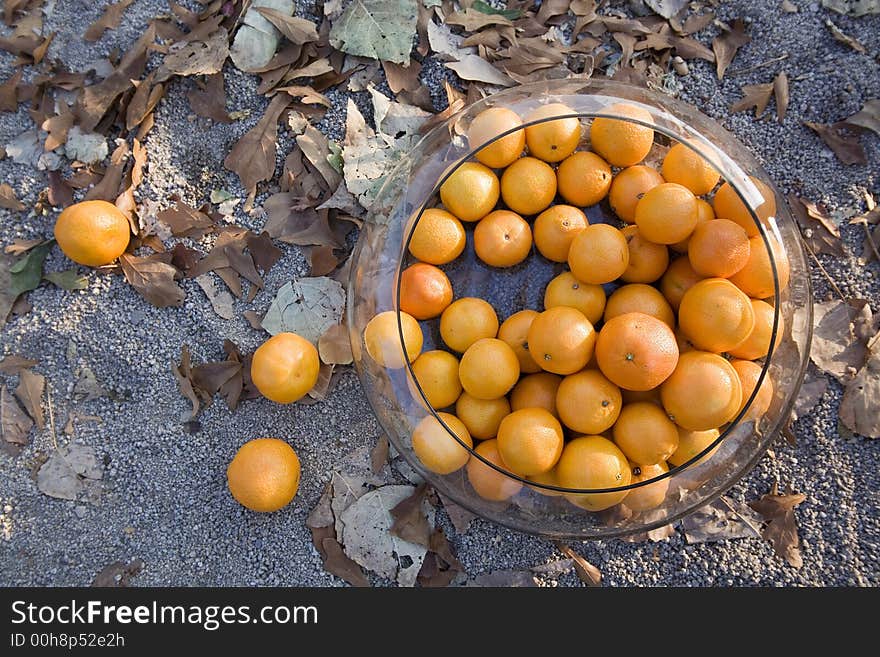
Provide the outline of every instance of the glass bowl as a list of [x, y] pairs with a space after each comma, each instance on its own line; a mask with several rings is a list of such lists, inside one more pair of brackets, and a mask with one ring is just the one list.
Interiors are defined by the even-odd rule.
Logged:
[[[433, 129], [408, 153], [396, 154], [401, 160], [383, 181], [360, 235], [352, 261], [347, 318], [356, 368], [369, 401], [394, 447], [432, 486], [460, 505], [485, 518], [514, 529], [554, 538], [604, 539], [648, 531], [676, 520], [719, 496], [752, 469], [787, 420], [808, 361], [812, 321], [810, 278], [796, 227], [780, 195], [752, 154], [726, 130], [691, 106], [661, 94], [617, 82], [594, 80], [555, 80], [524, 85], [497, 93], [464, 109]], [[402, 354], [403, 331], [398, 308], [400, 273], [415, 261], [408, 251], [410, 237], [425, 208], [440, 207], [439, 187], [461, 164], [475, 159], [466, 137], [470, 123], [484, 108], [505, 107], [524, 117], [541, 105], [560, 102], [572, 111], [545, 117], [498, 135], [497, 140], [523, 127], [564, 117], [577, 117], [582, 126], [579, 150], [589, 149], [589, 125], [595, 117], [615, 118], [654, 128], [654, 144], [644, 162], [658, 169], [669, 146], [680, 141], [710, 163], [746, 205], [771, 261], [775, 293], [767, 300], [774, 308], [772, 347], [761, 363], [760, 379], [745, 408], [721, 430], [719, 437], [691, 458], [656, 477], [614, 489], [571, 489], [529, 481], [486, 459], [460, 440], [430, 406], [408, 363], [394, 370], [379, 365], [365, 349], [364, 332], [369, 321], [383, 311], [395, 311], [398, 324], [394, 347]], [[484, 264], [474, 253], [473, 223], [465, 223], [467, 244], [461, 256], [442, 267], [452, 284], [455, 297], [479, 297], [490, 301], [501, 320], [526, 307], [541, 310], [545, 285], [566, 268], [534, 252], [521, 264], [501, 270]], [[519, 491], [503, 502], [480, 498], [469, 482], [467, 466], [443, 475], [427, 470], [412, 449], [413, 429], [429, 414], [438, 419], [449, 436], [469, 451], [470, 462], [477, 460], [516, 481], [510, 489]], [[640, 489], [655, 501], [645, 506], [631, 491], [632, 509], [626, 499], [597, 513], [572, 503], [598, 493], [620, 493]], [[757, 419], [746, 419], [764, 376], [772, 382], [773, 393], [768, 410]], [[621, 225], [606, 199], [592, 207], [582, 208], [591, 224], [601, 222]], [[420, 322], [425, 350], [444, 349], [437, 318]], [[753, 179], [764, 182], [776, 197], [776, 214], [759, 218], [764, 200]], [[620, 113], [620, 103], [648, 111], [641, 121]], [[609, 294], [620, 282], [603, 286]], [[770, 250], [771, 241], [783, 248]]]

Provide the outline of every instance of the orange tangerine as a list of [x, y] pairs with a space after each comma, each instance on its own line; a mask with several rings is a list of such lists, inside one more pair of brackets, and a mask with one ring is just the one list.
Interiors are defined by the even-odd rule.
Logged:
[[637, 402], [623, 407], [613, 429], [614, 441], [629, 460], [639, 465], [651, 465], [664, 461], [675, 452], [678, 446], [678, 432], [676, 426], [667, 416], [663, 408], [650, 402]]
[[[627, 167], [638, 164], [647, 156], [653, 145], [654, 133], [653, 129], [624, 119], [594, 118], [590, 131], [591, 148], [612, 165], [619, 167]], [[628, 104], [616, 104], [604, 109], [603, 113], [615, 114], [647, 123], [653, 123], [651, 113], [643, 108]]]
[[582, 211], [570, 205], [557, 204], [552, 206], [541, 213], [535, 220], [533, 228], [535, 245], [540, 253], [546, 258], [555, 262], [566, 262], [568, 257], [571, 244], [577, 234], [585, 228], [588, 224], [586, 217]]
[[[573, 153], [581, 138], [581, 126], [578, 117], [569, 117], [539, 123], [525, 128], [525, 138], [531, 155], [546, 162], [558, 162], [563, 160]], [[564, 104], [558, 103], [552, 103], [538, 107], [525, 118], [526, 122], [573, 114], [573, 110]]]
[[742, 398], [742, 387], [737, 373], [728, 361], [716, 354], [703, 351], [691, 351], [681, 354], [676, 370], [662, 383], [660, 392], [663, 407], [677, 425], [691, 431], [704, 431], [718, 427], [732, 420], [739, 410]]
[[[596, 435], [577, 437], [566, 444], [556, 466], [557, 478], [561, 487], [580, 489], [611, 489], [629, 485], [631, 481], [631, 470], [625, 456], [615, 444], [606, 438]], [[590, 511], [601, 511], [621, 502], [628, 494], [628, 490], [600, 493], [566, 494], [567, 499], [574, 504]]]
[[572, 242], [568, 257], [568, 264], [575, 277], [582, 282], [599, 285], [610, 282], [620, 277], [629, 266], [629, 248], [625, 237], [621, 231], [609, 224], [591, 224], [578, 233]]
[[727, 278], [738, 272], [748, 263], [750, 251], [750, 242], [745, 232], [737, 223], [724, 219], [715, 219], [698, 225], [691, 235], [688, 246], [688, 257], [694, 271], [705, 277], [716, 277]]
[[502, 323], [498, 331], [498, 338], [508, 344], [515, 353], [520, 364], [520, 371], [524, 373], [533, 373], [541, 371], [541, 367], [532, 357], [528, 347], [528, 331], [532, 323], [539, 313], [530, 309], [526, 309], [513, 314]]
[[456, 404], [456, 415], [465, 425], [473, 438], [483, 440], [493, 438], [497, 435], [498, 428], [502, 419], [511, 412], [511, 406], [506, 397], [501, 397], [489, 400], [478, 399], [463, 391]]
[[559, 306], [543, 311], [533, 321], [528, 332], [529, 350], [535, 360], [544, 370], [557, 374], [567, 375], [578, 371], [586, 365], [592, 356], [596, 340], [596, 333], [588, 319], [578, 310], [563, 306]]
[[604, 317], [606, 322], [615, 317], [633, 312], [643, 313], [661, 320], [673, 330], [675, 326], [675, 315], [669, 303], [659, 290], [649, 285], [637, 283], [625, 285], [619, 288], [609, 297], [605, 308]]
[[683, 143], [678, 143], [671, 147], [664, 158], [661, 170], [662, 175], [667, 182], [678, 183], [688, 188], [697, 196], [709, 193], [719, 181], [720, 175], [716, 169], [704, 158]]
[[562, 380], [560, 376], [547, 372], [539, 372], [522, 377], [512, 390], [510, 396], [510, 408], [515, 411], [527, 408], [543, 408], [558, 418], [558, 414], [556, 402], [557, 391]]
[[629, 263], [627, 268], [621, 275], [621, 279], [630, 283], [651, 283], [662, 277], [668, 266], [669, 260], [669, 252], [665, 245], [651, 242], [645, 239], [641, 234], [638, 227], [633, 224], [623, 227], [622, 232], [627, 242], [629, 254]]
[[[740, 225], [750, 238], [760, 234], [754, 218], [729, 182], [724, 182], [716, 192], [712, 202], [717, 217], [731, 220]], [[756, 209], [756, 213], [765, 226], [768, 225], [769, 218], [776, 215], [776, 203], [775, 196], [771, 188], [760, 180], [752, 177], [751, 180], [765, 201]]]
[[537, 214], [546, 209], [553, 201], [556, 195], [557, 187], [556, 175], [553, 169], [545, 162], [534, 157], [522, 157], [506, 168], [501, 178], [501, 191], [502, 199], [509, 209], [521, 215], [526, 216]]
[[484, 110], [477, 115], [470, 124], [467, 135], [469, 148], [473, 150], [478, 150], [475, 155], [478, 161], [491, 168], [502, 168], [507, 166], [520, 156], [525, 145], [525, 133], [522, 129], [514, 131], [490, 144], [483, 146], [503, 133], [522, 125], [522, 121], [517, 113], [507, 108], [493, 107]]
[[498, 201], [500, 193], [500, 186], [498, 178], [493, 171], [484, 165], [477, 162], [465, 162], [456, 169], [440, 187], [440, 196], [444, 207], [461, 221], [477, 221], [493, 210]]
[[673, 244], [684, 240], [690, 236], [696, 225], [699, 211], [694, 194], [684, 186], [673, 183], [663, 183], [646, 192], [636, 205], [635, 222], [644, 238], [649, 241], [659, 244]]
[[[412, 447], [415, 454], [428, 470], [435, 473], [445, 475], [457, 471], [466, 465], [470, 457], [468, 450], [452, 437], [447, 429], [432, 415], [428, 415], [421, 420], [414, 430], [412, 436]], [[473, 442], [464, 424], [452, 414], [441, 412], [437, 414], [443, 421], [467, 447], [472, 448]]]
[[490, 213], [477, 223], [474, 233], [474, 245], [476, 254], [482, 261], [491, 266], [504, 268], [513, 266], [525, 260], [531, 251], [532, 241], [532, 234], [528, 223], [516, 213], [505, 210], [497, 210]]
[[595, 205], [607, 196], [612, 180], [611, 168], [603, 159], [594, 153], [587, 151], [581, 151], [572, 154], [560, 163], [557, 170], [558, 192], [567, 202], [575, 206], [584, 207]]
[[675, 335], [666, 323], [652, 316], [636, 312], [617, 316], [605, 322], [600, 332], [596, 345], [596, 355], [599, 368], [606, 377], [622, 389], [641, 391], [651, 390], [661, 384], [675, 369], [679, 356]]
[[708, 278], [694, 284], [683, 296], [679, 309], [678, 316], [680, 328], [690, 341], [699, 349], [719, 353], [734, 349], [748, 338], [754, 327], [755, 319], [750, 299], [740, 290], [728, 280], [721, 278]]
[[553, 415], [543, 408], [527, 408], [512, 412], [502, 420], [498, 430], [497, 443], [502, 459], [514, 473], [524, 476], [534, 476], [548, 471], [556, 465], [563, 448], [563, 431], [559, 422]]
[[601, 286], [581, 282], [570, 272], [563, 272], [550, 281], [545, 289], [544, 300], [545, 309], [561, 306], [575, 308], [584, 314], [590, 322], [594, 325], [600, 321], [606, 304], [606, 298], [604, 290]]
[[[761, 300], [751, 299], [751, 303], [755, 319], [754, 327], [747, 339], [728, 352], [732, 357], [747, 360], [754, 360], [766, 356], [769, 351], [775, 312], [773, 306]], [[782, 316], [780, 313], [778, 330], [776, 335], [775, 346], [779, 345], [784, 329]]]
[[600, 371], [587, 369], [565, 377], [559, 385], [556, 397], [556, 405], [560, 418], [564, 425], [573, 431], [584, 434], [599, 434], [609, 429], [617, 421], [622, 405], [622, 398], [620, 389], [603, 375]]
[[454, 351], [462, 353], [475, 342], [482, 338], [493, 338], [497, 335], [499, 326], [497, 315], [493, 307], [485, 300], [473, 297], [466, 297], [457, 300], [448, 306], [441, 316], [440, 323], [440, 333], [444, 343]]
[[445, 273], [434, 265], [423, 263], [416, 263], [404, 270], [401, 275], [400, 288], [400, 306], [401, 310], [420, 320], [429, 319], [439, 315], [451, 304], [453, 297], [453, 292], [451, 284]]
[[423, 345], [423, 337], [421, 328], [415, 318], [404, 312], [400, 312], [400, 320], [403, 332], [406, 353], [404, 357], [404, 348], [401, 344], [396, 311], [386, 311], [378, 314], [369, 321], [364, 331], [364, 340], [367, 352], [374, 361], [381, 366], [391, 369], [400, 369], [408, 362], [414, 361], [420, 353]]
[[622, 221], [632, 224], [635, 220], [635, 209], [638, 202], [646, 192], [664, 182], [663, 177], [652, 167], [645, 165], [636, 165], [625, 168], [614, 177], [608, 195], [609, 202], [612, 209]]
[[704, 278], [693, 270], [688, 257], [682, 256], [675, 259], [670, 265], [661, 279], [660, 290], [673, 309], [677, 312], [684, 294], [695, 284]]
[[[505, 501], [517, 494], [522, 488], [522, 483], [503, 474], [479, 460], [476, 456], [472, 455], [467, 464], [466, 470], [469, 482], [474, 490], [480, 497], [492, 501]], [[474, 451], [488, 461], [506, 471], [510, 470], [504, 462], [499, 451], [496, 438], [484, 441], [477, 445]]]
[[418, 260], [435, 265], [446, 264], [456, 259], [464, 250], [466, 243], [465, 231], [460, 221], [450, 213], [442, 209], [430, 208], [424, 211], [414, 230], [408, 247], [411, 254]]
[[488, 400], [503, 396], [512, 388], [519, 379], [520, 371], [519, 363], [516, 355], [507, 343], [495, 338], [483, 338], [471, 345], [462, 356], [459, 367], [459, 376], [463, 388], [472, 396]]
[[458, 377], [459, 361], [453, 354], [440, 350], [433, 350], [422, 353], [412, 364], [412, 370], [419, 385], [427, 398], [428, 403], [435, 409], [445, 408], [455, 403], [462, 391], [461, 384]]

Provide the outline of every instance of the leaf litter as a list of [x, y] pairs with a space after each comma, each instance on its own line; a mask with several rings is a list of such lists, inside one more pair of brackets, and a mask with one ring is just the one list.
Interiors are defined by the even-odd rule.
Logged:
[[806, 496], [789, 489], [786, 494], [778, 494], [778, 483], [774, 483], [769, 493], [765, 494], [758, 500], [749, 503], [749, 506], [761, 515], [765, 523], [762, 533], [764, 539], [770, 541], [777, 555], [784, 559], [793, 567], [800, 568], [803, 564], [802, 557], [800, 553], [796, 518], [794, 509], [806, 500]]

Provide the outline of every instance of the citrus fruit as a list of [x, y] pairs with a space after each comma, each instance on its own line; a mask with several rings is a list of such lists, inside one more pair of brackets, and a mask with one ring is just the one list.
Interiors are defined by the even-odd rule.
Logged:
[[539, 252], [546, 258], [555, 262], [566, 262], [571, 244], [576, 235], [588, 225], [586, 217], [582, 211], [570, 205], [558, 204], [550, 207], [538, 215], [533, 225], [534, 241]]
[[669, 261], [669, 255], [668, 248], [664, 245], [651, 242], [645, 239], [641, 234], [638, 227], [634, 225], [627, 225], [621, 231], [627, 242], [629, 254], [629, 265], [620, 277], [624, 281], [632, 283], [651, 283], [662, 277], [667, 268]]
[[[628, 508], [637, 512], [646, 511], [658, 507], [665, 499], [669, 485], [669, 477], [630, 490], [625, 503]], [[631, 484], [649, 481], [669, 471], [666, 462], [661, 462], [649, 465], [630, 464], [632, 473]]]
[[695, 284], [683, 295], [678, 313], [679, 326], [688, 339], [699, 349], [719, 353], [725, 352], [736, 347], [747, 339], [754, 326], [754, 314], [750, 300], [747, 296], [727, 279], [719, 278], [707, 278]]
[[474, 118], [469, 127], [467, 135], [469, 148], [473, 150], [478, 150], [475, 155], [478, 161], [491, 168], [504, 168], [520, 156], [525, 145], [525, 134], [523, 129], [517, 130], [483, 147], [483, 145], [507, 131], [522, 125], [522, 121], [516, 113], [510, 109], [499, 107], [493, 107], [482, 111]]
[[663, 178], [668, 182], [677, 183], [686, 187], [697, 196], [709, 193], [719, 181], [720, 175], [716, 169], [703, 157], [683, 143], [678, 143], [671, 147], [664, 158], [661, 170]]
[[129, 244], [131, 230], [129, 222], [125, 215], [113, 204], [103, 200], [93, 200], [76, 203], [63, 210], [56, 220], [53, 236], [66, 256], [78, 264], [95, 267], [109, 264], [124, 253]]
[[498, 331], [498, 338], [506, 343], [512, 348], [518, 359], [521, 373], [532, 373], [541, 371], [540, 365], [533, 359], [529, 351], [527, 337], [529, 328], [534, 320], [539, 314], [536, 310], [526, 309], [513, 314], [502, 323]]
[[[560, 162], [574, 152], [581, 138], [581, 126], [578, 117], [569, 117], [539, 123], [525, 128], [525, 138], [531, 155], [546, 162]], [[552, 103], [534, 109], [525, 119], [527, 123], [551, 117], [574, 114], [573, 110], [564, 104], [558, 103]]]
[[445, 273], [436, 266], [424, 263], [416, 263], [405, 269], [401, 274], [400, 287], [400, 309], [416, 318], [421, 320], [433, 318], [441, 314], [450, 304], [453, 298], [453, 292], [451, 284]]
[[[596, 435], [577, 437], [566, 444], [556, 466], [557, 478], [561, 487], [580, 489], [602, 489], [626, 486], [631, 483], [631, 470], [625, 456], [615, 444], [606, 438]], [[601, 511], [621, 502], [628, 494], [628, 490], [600, 493], [566, 494], [567, 499], [577, 506], [592, 511]]]
[[531, 157], [522, 157], [506, 168], [501, 178], [501, 191], [502, 199], [509, 209], [523, 216], [538, 214], [551, 204], [556, 195], [557, 187], [556, 175], [552, 168], [544, 161]]
[[737, 223], [724, 219], [716, 219], [699, 224], [694, 230], [690, 238], [687, 253], [693, 270], [704, 277], [713, 277], [728, 278], [743, 268], [749, 260], [750, 242], [745, 232]]
[[[453, 438], [437, 418], [432, 415], [428, 415], [417, 424], [412, 435], [412, 449], [421, 462], [429, 471], [439, 474], [446, 475], [458, 470], [466, 465], [470, 457], [469, 451]], [[473, 448], [473, 442], [465, 425], [454, 415], [440, 411], [437, 416], [442, 419], [446, 426], [453, 431], [460, 441], [469, 447]]]
[[644, 238], [649, 241], [659, 244], [673, 244], [688, 238], [696, 226], [698, 215], [698, 208], [694, 194], [684, 186], [673, 183], [662, 183], [645, 193], [636, 205], [635, 222]]
[[684, 294], [695, 284], [704, 278], [693, 270], [688, 257], [682, 256], [675, 259], [669, 266], [661, 279], [660, 290], [673, 309], [677, 312]]
[[478, 399], [463, 391], [456, 404], [456, 415], [465, 425], [473, 438], [483, 440], [493, 438], [497, 435], [498, 427], [502, 419], [511, 412], [511, 406], [506, 397], [501, 397], [489, 400]]
[[[560, 486], [555, 467], [545, 472], [527, 477], [530, 482], [543, 485]], [[563, 493], [550, 489], [544, 488], [540, 486], [531, 486], [530, 484], [529, 488], [542, 495], [553, 497], [559, 496]]]
[[621, 231], [609, 224], [591, 224], [577, 234], [571, 244], [568, 259], [569, 267], [577, 279], [583, 282], [599, 285], [610, 282], [620, 277], [629, 266], [629, 251], [626, 239]]
[[307, 394], [317, 382], [320, 366], [318, 351], [311, 342], [294, 333], [282, 332], [266, 340], [254, 353], [251, 368], [251, 375], [254, 385], [264, 397], [278, 403], [288, 404], [298, 400]]
[[[492, 501], [505, 501], [517, 494], [522, 489], [522, 483], [498, 471], [479, 460], [476, 456], [472, 455], [468, 461], [466, 470], [470, 484], [474, 490], [480, 497]], [[509, 471], [500, 454], [496, 439], [491, 439], [482, 442], [475, 447], [474, 451], [488, 461], [505, 471]]]
[[[730, 278], [730, 281], [750, 297], [763, 299], [775, 295], [773, 270], [768, 249], [761, 236], [750, 237], [749, 258], [745, 266]], [[775, 238], [769, 237], [778, 279], [780, 292], [787, 287], [790, 275], [790, 269], [788, 259], [784, 249]]]
[[493, 210], [498, 201], [500, 190], [499, 180], [493, 171], [484, 165], [476, 162], [465, 162], [456, 169], [440, 187], [440, 197], [445, 208], [460, 220], [472, 222], [477, 221]]
[[559, 385], [556, 397], [556, 406], [560, 419], [564, 425], [573, 431], [584, 434], [598, 434], [607, 430], [616, 422], [622, 406], [622, 399], [620, 389], [610, 381], [598, 370], [584, 370], [565, 377]]
[[556, 401], [557, 391], [562, 380], [560, 376], [547, 372], [539, 372], [522, 377], [512, 390], [510, 396], [510, 408], [515, 411], [527, 408], [543, 408], [558, 418]]
[[661, 386], [661, 399], [664, 409], [675, 423], [688, 430], [703, 431], [719, 427], [732, 419], [739, 410], [742, 397], [742, 388], [737, 374], [728, 361], [716, 354], [703, 351], [691, 351], [681, 355], [676, 369]]
[[604, 318], [606, 322], [618, 316], [633, 312], [637, 312], [652, 316], [662, 321], [673, 330], [675, 325], [675, 315], [670, 305], [661, 292], [649, 285], [637, 283], [622, 286], [614, 291], [608, 299], [605, 309]]
[[[753, 360], [766, 356], [769, 351], [774, 320], [774, 307], [764, 301], [751, 299], [751, 303], [755, 319], [754, 327], [746, 340], [727, 352], [736, 359]], [[783, 332], [782, 316], [780, 313], [779, 324], [774, 347], [780, 343]]]
[[612, 180], [610, 165], [594, 153], [587, 151], [581, 151], [572, 154], [560, 163], [557, 170], [558, 191], [561, 197], [574, 206], [585, 207], [595, 205], [607, 196]]
[[[715, 219], [715, 215], [711, 205], [703, 199], [697, 197], [696, 201], [698, 210], [697, 217], [697, 222], [695, 228], [708, 221]], [[692, 233], [689, 237], [679, 242], [669, 245], [671, 249], [679, 253], [687, 253]]]
[[528, 332], [529, 350], [535, 360], [544, 370], [557, 374], [567, 375], [578, 371], [586, 365], [592, 356], [596, 340], [596, 333], [588, 319], [578, 310], [563, 306], [559, 306], [543, 311], [533, 321]]
[[676, 451], [678, 444], [678, 432], [676, 426], [667, 416], [664, 409], [650, 402], [637, 402], [623, 407], [613, 429], [614, 442], [624, 453], [630, 461], [640, 465], [651, 465], [664, 461]]
[[502, 420], [498, 430], [497, 443], [502, 459], [509, 467], [511, 471], [522, 476], [536, 475], [552, 469], [558, 460], [563, 448], [563, 430], [558, 420], [546, 410], [541, 408], [528, 408], [512, 412]]
[[663, 177], [654, 168], [644, 165], [636, 165], [625, 168], [614, 177], [608, 195], [609, 203], [612, 209], [622, 221], [632, 224], [635, 220], [635, 209], [638, 202], [646, 192], [664, 182]]
[[532, 234], [528, 223], [516, 213], [505, 210], [496, 210], [484, 217], [476, 226], [474, 233], [474, 246], [477, 256], [488, 265], [496, 267], [510, 267], [520, 263], [530, 254], [532, 243]]
[[563, 272], [550, 281], [545, 289], [543, 304], [546, 309], [562, 306], [573, 308], [582, 312], [592, 324], [598, 323], [602, 317], [606, 302], [605, 290], [599, 285], [580, 282], [571, 272]]
[[259, 438], [247, 442], [239, 448], [227, 469], [227, 479], [228, 487], [234, 499], [247, 508], [259, 512], [271, 512], [279, 510], [291, 502], [298, 490], [301, 472], [300, 462], [293, 448], [284, 441], [274, 438]]
[[679, 354], [696, 350], [695, 346], [683, 332], [680, 327], [677, 327], [675, 331], [675, 335], [679, 350]]
[[367, 352], [378, 365], [391, 369], [399, 369], [416, 359], [422, 349], [423, 339], [421, 328], [415, 318], [404, 312], [400, 312], [400, 323], [403, 330], [404, 343], [406, 352], [404, 357], [404, 348], [401, 344], [396, 311], [386, 311], [378, 314], [369, 321], [364, 331], [364, 340]]
[[620, 388], [638, 391], [650, 390], [661, 384], [675, 369], [679, 354], [675, 336], [667, 324], [661, 320], [643, 313], [627, 313], [606, 321], [599, 334], [596, 344], [597, 363], [603, 374]]
[[445, 344], [453, 350], [462, 353], [475, 342], [482, 338], [493, 338], [497, 335], [499, 326], [497, 315], [493, 307], [485, 300], [473, 297], [466, 297], [455, 301], [442, 313], [440, 323], [440, 333]]
[[624, 389], [621, 389], [622, 398], [624, 404], [630, 404], [640, 402], [648, 402], [653, 403], [659, 406], [662, 406], [658, 387], [652, 389], [644, 391], [636, 391]]
[[[742, 400], [736, 414], [743, 410], [755, 389], [763, 367], [757, 363], [747, 360], [734, 359], [729, 362], [738, 375], [742, 389]], [[773, 399], [773, 386], [768, 373], [763, 379], [756, 395], [742, 419], [743, 421], [756, 420], [762, 417], [767, 412]]]
[[[691, 431], [678, 427], [679, 439], [678, 447], [673, 455], [667, 459], [667, 463], [676, 467], [684, 464], [690, 461], [706, 449], [719, 437], [720, 433], [718, 429], [712, 429], [701, 431]], [[703, 463], [711, 457], [719, 447], [717, 446], [693, 464], [692, 465]]]
[[503, 396], [514, 386], [520, 376], [520, 369], [517, 357], [508, 344], [496, 338], [483, 338], [471, 345], [462, 356], [459, 368], [459, 377], [463, 387], [471, 396], [488, 400]]
[[412, 364], [412, 370], [421, 389], [427, 398], [428, 403], [435, 409], [445, 408], [455, 403], [462, 391], [458, 375], [459, 361], [454, 355], [442, 350], [433, 350], [422, 353]]
[[[717, 217], [731, 220], [740, 225], [750, 237], [759, 235], [759, 230], [754, 218], [729, 182], [724, 182], [715, 193], [713, 200], [713, 208]], [[766, 225], [770, 217], [775, 216], [776, 212], [776, 205], [775, 196], [769, 186], [755, 178], [751, 179], [764, 201], [756, 210], [757, 217]]]
[[446, 264], [456, 259], [464, 250], [466, 243], [465, 231], [460, 221], [450, 213], [442, 209], [430, 208], [424, 211], [414, 230], [408, 247], [411, 254], [418, 260], [435, 265]]
[[[653, 144], [654, 133], [653, 129], [624, 119], [594, 118], [590, 131], [591, 147], [611, 165], [619, 167], [627, 167], [638, 164], [647, 156]], [[616, 104], [604, 109], [603, 113], [614, 114], [648, 123], [653, 123], [651, 113], [641, 107], [625, 104]]]

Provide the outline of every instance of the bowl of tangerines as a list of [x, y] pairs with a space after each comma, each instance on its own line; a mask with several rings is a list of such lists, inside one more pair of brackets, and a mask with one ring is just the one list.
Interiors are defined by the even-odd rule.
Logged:
[[809, 277], [795, 226], [777, 191], [750, 152], [720, 126], [691, 107], [658, 93], [612, 82], [552, 81], [505, 90], [464, 109], [428, 134], [385, 179], [362, 232], [352, 264], [348, 321], [356, 365], [370, 402], [396, 450], [443, 495], [486, 518], [520, 530], [551, 536], [605, 538], [642, 532], [665, 525], [719, 496], [754, 466], [787, 419], [807, 363], [812, 310]]

